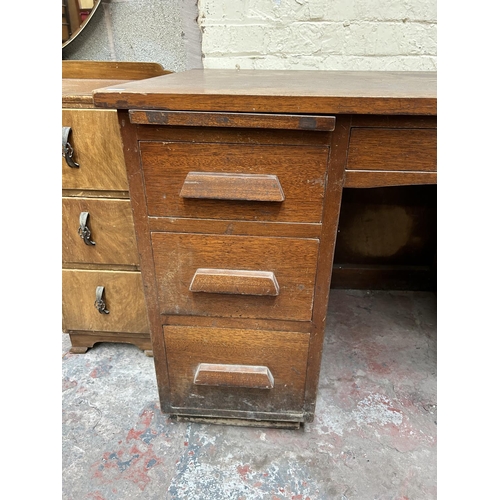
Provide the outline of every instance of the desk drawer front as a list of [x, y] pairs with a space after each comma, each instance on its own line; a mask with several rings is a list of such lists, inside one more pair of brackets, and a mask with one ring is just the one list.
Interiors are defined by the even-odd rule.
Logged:
[[347, 166], [347, 170], [409, 171], [435, 172], [437, 168], [437, 129], [410, 129], [368, 128], [355, 128], [351, 129]]
[[[139, 261], [136, 242], [130, 200], [111, 200], [91, 198], [62, 198], [62, 226], [63, 246], [62, 251], [63, 263], [115, 264], [138, 265]], [[83, 213], [87, 213], [86, 222], [82, 227], [88, 230], [88, 238], [82, 238], [83, 234], [81, 221]]]
[[312, 239], [190, 234], [186, 233], [151, 233], [161, 314], [173, 314], [308, 321], [311, 319], [319, 240]]
[[325, 146], [256, 144], [157, 142], [141, 142], [141, 153], [149, 214], [155, 216], [294, 222], [321, 222], [329, 147]]
[[251, 411], [296, 412], [302, 411], [309, 341], [309, 334], [274, 331], [172, 326], [164, 326], [164, 330], [172, 407]]
[[65, 109], [62, 112], [62, 127], [70, 127], [69, 142], [74, 152], [72, 157], [78, 164], [79, 168], [73, 168], [68, 165], [64, 157], [62, 159], [62, 189], [95, 190], [128, 191], [128, 185], [117, 115], [115, 110], [99, 110]]
[[[63, 326], [64, 331], [87, 331], [149, 333], [146, 308], [140, 272], [98, 271], [76, 270], [62, 270]], [[103, 293], [99, 295], [103, 302], [101, 313], [96, 306], [96, 292], [98, 287], [104, 287]]]

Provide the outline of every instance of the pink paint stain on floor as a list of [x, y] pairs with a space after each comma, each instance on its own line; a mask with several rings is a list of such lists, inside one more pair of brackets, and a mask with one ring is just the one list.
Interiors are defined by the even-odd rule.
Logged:
[[[152, 468], [163, 463], [162, 459], [155, 455], [151, 441], [157, 432], [151, 431], [150, 427], [154, 414], [150, 409], [146, 409], [140, 416], [137, 427], [129, 430], [126, 439], [126, 445], [116, 451], [104, 453], [101, 461], [92, 464], [93, 478], [104, 484], [110, 484], [115, 481], [126, 480], [137, 485], [142, 492], [150, 481], [149, 472]], [[118, 444], [122, 444], [121, 440]]]
[[240, 476], [243, 481], [247, 481], [247, 477], [249, 473], [251, 470], [249, 464], [245, 464], [244, 466], [239, 466], [238, 465], [237, 470]]

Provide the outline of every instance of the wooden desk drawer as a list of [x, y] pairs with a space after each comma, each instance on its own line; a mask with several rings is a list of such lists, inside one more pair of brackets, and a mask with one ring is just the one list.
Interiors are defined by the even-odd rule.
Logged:
[[71, 127], [69, 142], [74, 151], [73, 158], [79, 165], [78, 169], [68, 166], [64, 156], [62, 160], [62, 189], [128, 191], [128, 183], [116, 110], [68, 109], [62, 109], [62, 127]]
[[352, 129], [349, 144], [347, 166], [347, 170], [409, 171], [432, 172], [437, 171], [437, 129], [413, 129], [403, 128], [399, 129], [393, 128], [362, 127]]
[[[99, 271], [77, 270], [62, 270], [63, 331], [87, 331], [149, 333], [146, 309], [140, 272]], [[100, 286], [104, 287], [103, 297], [105, 308], [109, 313], [100, 313], [95, 305], [96, 297], [96, 289]]]
[[307, 321], [311, 319], [319, 240], [311, 239], [218, 235], [161, 232], [152, 234], [152, 241], [160, 311], [164, 314], [172, 314]]
[[323, 202], [329, 147], [322, 145], [296, 145], [162, 142], [144, 141], [140, 145], [149, 215], [198, 218], [291, 222], [321, 222]]
[[290, 412], [300, 412], [303, 407], [304, 393], [309, 341], [309, 334], [274, 331], [172, 326], [164, 326], [171, 399], [171, 407], [208, 409], [207, 416], [211, 413], [209, 409], [248, 411], [271, 411], [275, 413]]
[[[139, 262], [130, 201], [126, 200], [86, 198], [75, 198], [62, 198], [62, 233], [63, 241], [62, 254], [63, 262], [68, 263], [115, 264], [133, 265], [138, 266]], [[89, 231], [89, 236], [84, 239], [79, 234], [84, 234], [85, 228]], [[87, 214], [85, 223], [81, 223], [82, 214]]]

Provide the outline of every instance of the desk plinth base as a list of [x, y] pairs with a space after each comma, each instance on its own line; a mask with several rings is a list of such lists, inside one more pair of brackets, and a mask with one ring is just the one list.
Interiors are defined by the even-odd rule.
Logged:
[[302, 422], [284, 421], [276, 421], [256, 420], [232, 418], [221, 418], [197, 416], [175, 415], [170, 415], [171, 419], [177, 422], [190, 422], [204, 424], [210, 424], [234, 426], [264, 428], [272, 428], [296, 430], [300, 429]]

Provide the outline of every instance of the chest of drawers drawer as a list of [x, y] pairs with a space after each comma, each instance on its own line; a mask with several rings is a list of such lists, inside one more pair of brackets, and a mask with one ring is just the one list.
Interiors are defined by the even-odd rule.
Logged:
[[263, 237], [174, 233], [155, 233], [151, 234], [155, 265], [159, 304], [162, 314], [176, 314], [244, 318], [253, 318], [307, 321], [311, 319], [319, 243], [317, 239]]
[[78, 164], [77, 168], [69, 166], [65, 158], [62, 159], [62, 188], [74, 190], [128, 191], [128, 184], [117, 117], [116, 110], [74, 109], [62, 109], [62, 125], [71, 129], [68, 138], [69, 143], [73, 151], [72, 159]]
[[119, 265], [138, 266], [139, 261], [134, 230], [130, 200], [69, 197], [62, 197], [62, 235], [63, 239], [62, 256], [64, 263], [115, 264]]
[[63, 315], [63, 327], [65, 331], [83, 331], [143, 333], [147, 334], [149, 330], [140, 272], [130, 272], [90, 270], [62, 269], [62, 285], [63, 299], [62, 303]]
[[274, 414], [280, 414], [281, 420], [286, 420], [287, 413], [292, 418], [300, 417], [303, 405], [309, 340], [309, 333], [256, 330], [194, 327], [164, 326], [165, 345], [168, 352], [168, 370], [170, 381], [170, 405], [184, 413], [188, 410], [199, 415], [207, 414], [207, 409], [216, 408], [222, 412], [230, 411], [233, 416], [239, 412], [254, 412], [254, 418], [268, 418]]
[[[140, 144], [149, 216], [153, 216], [286, 222], [307, 222], [316, 223], [321, 221], [329, 148], [321, 145], [262, 144], [187, 142], [145, 142]], [[237, 140], [238, 134], [234, 133], [234, 137], [226, 136], [225, 141]], [[245, 134], [239, 132], [240, 141]]]

